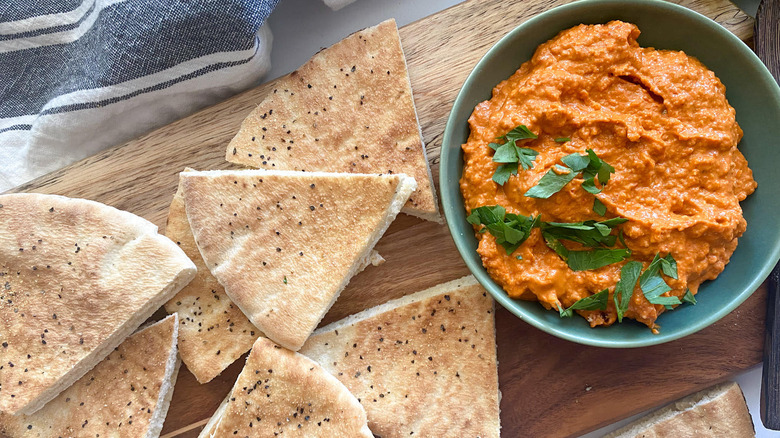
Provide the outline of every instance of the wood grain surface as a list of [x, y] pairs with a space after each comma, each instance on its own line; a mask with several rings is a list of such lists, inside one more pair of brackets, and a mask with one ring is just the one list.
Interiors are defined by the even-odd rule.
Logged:
[[[765, 286], [724, 319], [705, 330], [675, 342], [649, 348], [620, 350], [586, 347], [546, 335], [502, 309], [496, 313], [503, 436], [560, 437], [575, 436], [706, 387], [761, 362], [765, 294]], [[177, 184], [177, 173], [186, 166], [202, 169], [221, 169], [233, 166], [223, 160], [225, 148], [244, 118], [271, 88], [273, 81], [246, 92], [127, 143], [105, 151], [15, 189], [93, 199], [141, 215], [162, 227]], [[495, 1], [471, 0], [406, 26], [400, 30], [414, 92], [414, 96], [434, 177], [438, 181], [438, 161], [445, 121], [457, 93], [472, 67], [502, 35], [534, 15], [568, 1], [560, 0]], [[323, 325], [361, 310], [469, 273], [455, 249], [446, 226], [400, 215], [375, 248], [388, 260], [355, 276], [324, 320]], [[195, 437], [228, 391], [242, 367], [242, 358], [207, 385], [199, 385], [189, 371], [182, 367], [163, 432], [166, 437]], [[692, 0], [676, 2], [711, 17], [745, 41], [752, 37], [753, 21], [726, 0]]]
[[780, 82], [780, 1], [776, 0], [763, 0], [760, 4], [756, 15], [755, 26], [755, 49], [756, 53], [765, 64], [774, 77], [776, 81]]

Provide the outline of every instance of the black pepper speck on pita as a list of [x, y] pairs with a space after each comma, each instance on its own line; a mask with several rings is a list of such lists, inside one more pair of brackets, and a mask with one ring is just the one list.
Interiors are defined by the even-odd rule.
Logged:
[[[318, 53], [296, 71], [277, 81], [278, 88], [268, 95], [244, 121], [238, 133], [227, 147], [226, 159], [235, 163], [258, 168], [288, 170], [310, 170], [331, 172], [374, 173], [388, 172], [403, 173], [415, 178], [419, 187], [410, 197], [403, 211], [429, 220], [440, 221], [435, 191], [417, 118], [405, 60], [395, 22], [391, 19], [353, 34]], [[279, 152], [267, 156], [279, 142], [290, 145]], [[374, 70], [388, 73], [375, 75]]]
[[283, 348], [264, 338], [259, 338], [254, 345], [245, 365], [228, 396], [200, 434], [200, 438], [233, 436], [268, 437], [276, 436], [309, 437], [374, 437], [367, 424], [365, 410], [344, 385], [315, 362], [299, 354]]
[[318, 362], [347, 386], [365, 408], [372, 431], [383, 438], [418, 436], [427, 437], [498, 437], [500, 429], [498, 380], [495, 337], [494, 303], [473, 277], [469, 276], [400, 298], [351, 316], [315, 331], [299, 352]]

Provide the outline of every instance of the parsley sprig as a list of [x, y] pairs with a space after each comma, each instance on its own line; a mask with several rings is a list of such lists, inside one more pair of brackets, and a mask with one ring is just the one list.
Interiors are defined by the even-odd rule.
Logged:
[[[599, 158], [592, 149], [587, 149], [585, 155], [574, 153], [561, 158], [562, 165], [556, 164], [532, 187], [524, 193], [527, 197], [546, 199], [559, 191], [581, 173], [583, 178], [582, 188], [593, 195], [600, 193], [602, 189], [595, 185], [596, 178], [602, 187], [609, 181], [611, 174], [615, 172], [615, 168]], [[594, 203], [594, 210], [598, 207]]]
[[501, 164], [494, 173], [492, 178], [498, 185], [503, 185], [507, 182], [511, 175], [517, 175], [519, 166], [526, 170], [533, 168], [533, 162], [539, 153], [533, 149], [517, 146], [518, 141], [538, 138], [538, 136], [530, 131], [525, 125], [520, 125], [509, 132], [505, 135], [497, 138], [500, 140], [506, 140], [504, 144], [496, 143], [490, 143], [488, 146], [495, 150], [493, 157], [493, 161]]
[[592, 208], [594, 212], [601, 216], [605, 216], [607, 211], [606, 207], [598, 198], [594, 198], [594, 202]]
[[[630, 255], [630, 250], [626, 248], [607, 248], [615, 245], [618, 236], [611, 232], [619, 224], [626, 222], [625, 218], [615, 218], [598, 222], [592, 220], [572, 223], [543, 222], [540, 215], [532, 217], [508, 213], [502, 205], [476, 207], [466, 219], [473, 225], [485, 225], [479, 232], [488, 231], [496, 238], [496, 242], [504, 247], [508, 255], [513, 253], [530, 235], [533, 228], [540, 228], [545, 241], [568, 265], [573, 271], [591, 270], [622, 261]], [[591, 248], [586, 250], [569, 250], [560, 241], [567, 240]]]
[[[547, 245], [563, 259], [572, 270], [576, 271], [591, 270], [622, 261], [629, 257], [631, 253], [628, 248], [608, 248], [615, 245], [618, 236], [611, 232], [618, 225], [628, 221], [623, 218], [614, 218], [598, 222], [592, 220], [574, 223], [541, 222], [542, 235]], [[566, 240], [578, 243], [592, 249], [582, 250], [570, 250], [562, 244], [560, 240]]]
[[671, 278], [678, 279], [676, 262], [670, 253], [662, 259], [657, 253], [650, 264], [641, 275], [639, 279], [640, 288], [647, 299], [651, 304], [658, 304], [663, 305], [670, 309], [672, 305], [682, 304], [680, 300], [677, 296], [661, 296], [665, 293], [671, 290], [671, 289], [661, 276], [661, 272]]
[[606, 310], [608, 301], [608, 289], [601, 290], [602, 291], [592, 295], [578, 300], [571, 306], [565, 309], [559, 306], [559, 311], [560, 317], [573, 317], [573, 310]]
[[621, 322], [634, 291], [637, 281], [644, 296], [652, 304], [660, 304], [671, 310], [673, 306], [686, 302], [696, 305], [696, 300], [688, 288], [682, 300], [675, 296], [661, 296], [672, 289], [663, 278], [662, 274], [674, 279], [678, 279], [677, 264], [671, 253], [662, 258], [657, 253], [646, 269], [642, 272], [642, 264], [637, 261], [628, 262], [621, 270], [621, 276], [614, 293], [613, 298], [617, 311], [618, 321]]
[[505, 248], [507, 255], [512, 254], [530, 235], [532, 229], [538, 226], [540, 219], [539, 214], [535, 218], [516, 214], [506, 213], [506, 209], [502, 206], [497, 205], [493, 206], [486, 206], [475, 208], [467, 218], [467, 221], [473, 225], [484, 225], [480, 232], [488, 231], [496, 238], [496, 242]]
[[623, 317], [628, 308], [633, 292], [642, 270], [642, 264], [637, 261], [630, 261], [621, 268], [621, 274], [613, 295], [613, 299], [616, 309], [618, 321], [622, 322]]
[[[588, 221], [572, 223], [541, 222], [541, 215], [529, 216], [508, 213], [502, 205], [476, 207], [467, 218], [468, 222], [475, 226], [484, 225], [478, 232], [490, 232], [510, 256], [530, 235], [533, 228], [540, 228], [546, 244], [564, 260], [573, 271], [592, 270], [625, 260], [632, 252], [626, 247], [621, 235], [612, 232], [618, 225], [628, 221], [624, 218], [614, 218], [603, 221]], [[678, 279], [677, 262], [670, 253], [663, 257], [657, 253], [646, 269], [642, 270], [642, 263], [635, 261], [628, 261], [621, 269], [620, 278], [615, 287], [613, 295], [618, 321], [621, 322], [627, 310], [637, 282], [644, 296], [650, 303], [664, 305], [668, 310], [684, 302], [696, 304], [696, 300], [689, 289], [681, 299], [675, 296], [663, 296], [671, 289], [662, 276]], [[608, 303], [608, 290], [606, 289], [593, 295], [581, 299], [565, 309], [558, 307], [561, 317], [571, 317], [574, 310], [606, 310]], [[591, 248], [586, 250], [570, 250], [561, 243], [564, 239]], [[625, 248], [608, 248], [615, 245], [618, 238]]]
[[[678, 279], [676, 262], [671, 253], [662, 258], [657, 253], [646, 269], [642, 273], [642, 263], [637, 261], [629, 261], [621, 269], [620, 278], [614, 289], [613, 300], [616, 310], [618, 322], [622, 322], [624, 316], [628, 309], [637, 281], [644, 296], [650, 303], [664, 305], [667, 309], [672, 310], [674, 305], [678, 305], [685, 302], [695, 305], [696, 301], [691, 291], [687, 288], [682, 300], [675, 296], [661, 296], [672, 289], [663, 278], [662, 274], [674, 279]], [[571, 315], [570, 310], [607, 310], [608, 293], [606, 289], [598, 293], [581, 299], [565, 310], [559, 307], [559, 312], [562, 317]]]

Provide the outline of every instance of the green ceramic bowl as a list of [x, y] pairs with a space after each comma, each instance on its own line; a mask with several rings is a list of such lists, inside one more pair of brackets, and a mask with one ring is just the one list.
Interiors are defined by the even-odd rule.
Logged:
[[[621, 348], [648, 346], [674, 340], [698, 331], [723, 317], [749, 297], [768, 275], [780, 256], [780, 193], [778, 189], [780, 157], [780, 89], [762, 63], [742, 41], [710, 19], [683, 7], [662, 1], [612, 0], [584, 0], [553, 9], [528, 20], [503, 37], [477, 64], [467, 79], [454, 104], [444, 132], [440, 169], [440, 182], [444, 211], [454, 241], [469, 269], [498, 302], [524, 321], [560, 338], [587, 345]], [[468, 224], [459, 185], [463, 164], [461, 144], [466, 142], [469, 132], [467, 120], [476, 104], [490, 98], [493, 86], [511, 75], [521, 64], [529, 59], [537, 46], [553, 37], [560, 31], [582, 23], [604, 23], [614, 19], [636, 23], [641, 30], [640, 45], [679, 50], [696, 57], [717, 74], [727, 89], [727, 98], [737, 112], [737, 119], [745, 134], [739, 146], [753, 170], [759, 188], [742, 205], [748, 227], [724, 272], [716, 280], [706, 282], [700, 287], [696, 306], [684, 305], [659, 317], [660, 333], [654, 336], [646, 326], [630, 321], [604, 328], [591, 329], [582, 317], [561, 319], [556, 312], [545, 310], [539, 303], [513, 300], [487, 274], [476, 251], [477, 243], [472, 227]]]

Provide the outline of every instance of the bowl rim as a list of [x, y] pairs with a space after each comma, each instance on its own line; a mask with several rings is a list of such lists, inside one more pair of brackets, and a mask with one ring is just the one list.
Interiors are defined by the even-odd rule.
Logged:
[[[456, 209], [464, 210], [462, 202], [458, 202], [459, 184], [451, 186], [447, 182], [454, 177], [459, 181], [458, 172], [462, 172], [462, 160], [453, 176], [447, 166], [440, 166], [439, 181], [443, 211], [449, 231], [464, 263], [482, 286], [505, 308], [520, 319], [547, 333], [569, 341], [589, 346], [613, 348], [636, 348], [656, 345], [676, 340], [697, 332], [711, 325], [728, 314], [745, 301], [764, 281], [780, 258], [780, 242], [776, 243], [765, 259], [772, 262], [764, 265], [732, 300], [717, 311], [674, 332], [662, 332], [645, 339], [603, 339], [580, 336], [568, 329], [552, 325], [523, 310], [515, 304], [519, 301], [509, 297], [502, 287], [493, 281], [478, 258], [474, 260], [471, 248], [466, 247], [465, 236], [455, 227]], [[758, 69], [763, 81], [770, 81], [774, 86], [774, 100], [780, 100], [780, 89], [771, 74], [757, 56], [742, 40], [713, 20], [693, 10], [670, 2], [655, 0], [580, 0], [550, 9], [532, 17], [518, 25], [494, 43], [475, 65], [465, 80], [454, 101], [446, 122], [442, 142], [440, 164], [447, 162], [446, 156], [450, 153], [452, 138], [460, 123], [457, 113], [465, 98], [466, 90], [474, 87], [480, 73], [505, 46], [528, 28], [532, 28], [539, 23], [586, 8], [599, 7], [652, 7], [696, 21], [718, 33], [735, 45], [737, 50], [747, 57], [752, 68]], [[609, 327], [599, 327], [592, 330], [609, 330]], [[458, 144], [456, 155], [462, 154], [462, 150]], [[593, 23], [584, 19], [583, 23]]]

